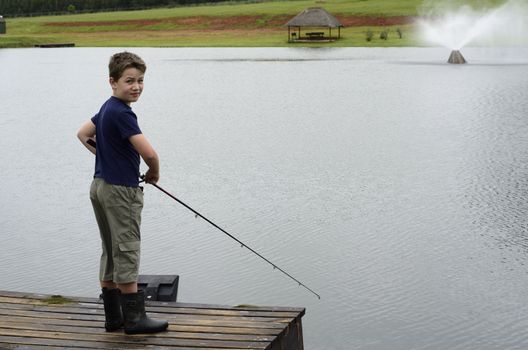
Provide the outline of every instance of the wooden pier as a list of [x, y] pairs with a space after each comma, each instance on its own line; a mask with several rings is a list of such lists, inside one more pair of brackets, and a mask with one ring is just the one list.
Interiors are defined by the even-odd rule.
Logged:
[[147, 312], [151, 317], [169, 320], [169, 331], [150, 335], [126, 335], [123, 331], [106, 332], [104, 328], [104, 312], [102, 302], [97, 298], [63, 297], [47, 295], [0, 291], [0, 349], [41, 350], [72, 349], [164, 349], [168, 350], [225, 349], [237, 350], [242, 349], [303, 350], [302, 326], [301, 319], [305, 312], [305, 308], [206, 305], [175, 302], [147, 302]]
[[57, 48], [70, 47], [74, 47], [75, 45], [75, 43], [50, 43], [48, 44], [36, 44], [35, 47], [40, 48]]

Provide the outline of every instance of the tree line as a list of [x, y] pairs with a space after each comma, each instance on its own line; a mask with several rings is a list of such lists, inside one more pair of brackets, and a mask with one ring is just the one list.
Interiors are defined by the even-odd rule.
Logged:
[[7, 17], [47, 15], [74, 13], [97, 12], [119, 10], [142, 9], [161, 7], [177, 6], [193, 4], [222, 2], [226, 0], [0, 0], [0, 15]]

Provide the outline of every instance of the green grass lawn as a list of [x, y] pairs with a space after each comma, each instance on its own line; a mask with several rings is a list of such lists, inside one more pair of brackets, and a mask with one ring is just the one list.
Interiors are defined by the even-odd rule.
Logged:
[[[322, 0], [302, 1], [270, 1], [255, 3], [235, 3], [155, 9], [149, 10], [18, 18], [7, 18], [7, 34], [0, 36], [0, 47], [30, 47], [36, 44], [53, 43], [73, 43], [77, 46], [86, 47], [110, 46], [131, 47], [144, 46], [167, 47], [243, 47], [248, 46], [277, 47], [294, 45], [301, 46], [420, 46], [414, 24], [406, 23], [390, 26], [347, 26], [341, 30], [341, 39], [331, 43], [288, 43], [287, 30], [283, 24], [304, 9], [310, 7], [322, 7], [340, 19], [352, 16], [366, 16], [387, 18], [398, 16], [416, 17], [423, 8], [423, 0]], [[389, 30], [388, 40], [379, 39], [381, 30]], [[366, 33], [369, 29], [373, 32], [372, 41], [366, 41]], [[501, 0], [488, 0], [486, 4], [500, 4]], [[484, 1], [470, 0], [475, 4], [483, 5]], [[397, 28], [404, 34], [401, 39], [397, 34]]]

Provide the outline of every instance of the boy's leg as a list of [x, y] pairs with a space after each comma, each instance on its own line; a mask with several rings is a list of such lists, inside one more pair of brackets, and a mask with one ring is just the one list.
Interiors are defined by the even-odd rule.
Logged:
[[110, 227], [107, 216], [105, 211], [104, 194], [102, 190], [102, 180], [98, 179], [94, 179], [90, 189], [90, 197], [99, 228], [102, 245], [102, 252], [100, 264], [100, 283], [102, 291], [102, 296], [105, 314], [105, 329], [110, 332], [118, 330], [123, 327], [123, 317], [120, 302], [120, 292], [117, 288], [117, 286], [113, 281], [113, 271], [114, 269], [112, 255], [112, 237]]
[[101, 288], [114, 289], [119, 288], [117, 284], [114, 282], [110, 280], [111, 281], [100, 281]]
[[137, 282], [129, 282], [131, 283], [117, 284], [117, 289], [118, 287], [121, 291], [121, 293], [126, 294], [137, 293]]
[[103, 287], [102, 290], [102, 297], [104, 306], [105, 316], [105, 329], [110, 332], [118, 330], [122, 328], [124, 324], [123, 316], [120, 303], [120, 291], [116, 288], [110, 289]]
[[163, 320], [156, 320], [148, 317], [145, 310], [145, 296], [143, 291], [131, 293], [123, 293], [120, 295], [122, 310], [124, 321], [124, 330], [126, 334], [154, 333], [164, 331], [168, 328], [168, 322]]
[[108, 219], [106, 214], [104, 200], [103, 187], [104, 181], [101, 179], [95, 178], [92, 182], [90, 190], [90, 197], [97, 222], [99, 228], [102, 246], [102, 252], [100, 260], [100, 267], [99, 278], [102, 288], [107, 288], [112, 289], [117, 287], [113, 282], [113, 274], [114, 266], [112, 256], [113, 255], [112, 248], [112, 236]]
[[137, 283], [140, 255], [140, 233], [141, 213], [143, 205], [143, 192], [138, 188], [110, 185], [103, 180], [95, 178], [92, 184], [90, 195], [101, 235], [102, 249], [100, 275], [101, 288], [116, 288], [120, 283], [125, 291], [135, 292], [138, 288], [133, 284]]
[[143, 206], [143, 192], [138, 188], [132, 188], [124, 186], [109, 185], [105, 183], [103, 186], [105, 195], [104, 201], [105, 211], [111, 235], [111, 259], [113, 263], [112, 281], [127, 291], [136, 291], [135, 286], [138, 278], [140, 259], [140, 243], [141, 237], [140, 233], [141, 213]]

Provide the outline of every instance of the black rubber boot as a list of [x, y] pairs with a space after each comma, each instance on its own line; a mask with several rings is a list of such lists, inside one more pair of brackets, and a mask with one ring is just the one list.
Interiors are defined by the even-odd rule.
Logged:
[[110, 332], [115, 331], [123, 327], [123, 318], [120, 303], [120, 289], [112, 289], [102, 288], [102, 297], [104, 305], [105, 317], [105, 329]]
[[121, 294], [121, 303], [124, 319], [124, 328], [126, 334], [151, 333], [161, 332], [167, 329], [168, 325], [167, 321], [156, 320], [149, 318], [146, 314], [145, 310], [144, 291], [138, 291], [137, 293], [125, 294]]

